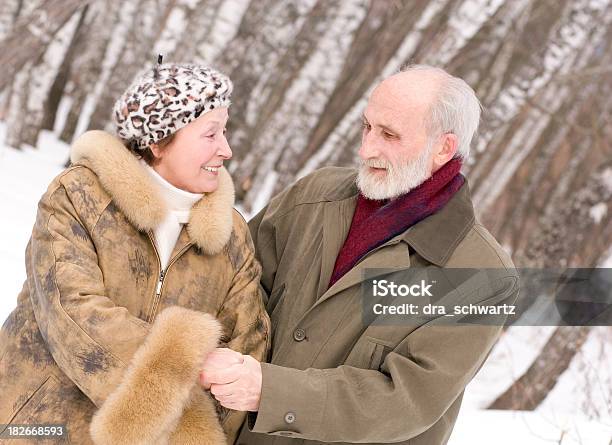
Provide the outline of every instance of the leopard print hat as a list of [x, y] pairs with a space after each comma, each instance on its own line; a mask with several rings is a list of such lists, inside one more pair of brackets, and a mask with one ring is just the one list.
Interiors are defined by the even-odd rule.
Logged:
[[116, 102], [113, 108], [112, 118], [118, 136], [132, 146], [142, 150], [176, 132], [202, 114], [217, 108], [229, 106], [233, 84], [227, 76], [213, 69], [193, 64], [160, 64], [141, 73]]

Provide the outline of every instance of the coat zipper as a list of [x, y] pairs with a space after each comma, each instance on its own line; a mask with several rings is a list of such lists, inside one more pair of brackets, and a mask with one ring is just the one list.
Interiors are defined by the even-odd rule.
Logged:
[[161, 290], [163, 286], [163, 282], [165, 274], [164, 270], [162, 270], [161, 261], [153, 236], [150, 231], [147, 231], [147, 234], [150, 240], [157, 259], [158, 265], [159, 274], [158, 275], [158, 279], [153, 300], [150, 306], [148, 320], [146, 321], [151, 322], [152, 320], [152, 313], [156, 300], [161, 296]]
[[161, 260], [159, 254], [155, 245], [154, 239], [150, 231], [147, 233], [151, 241], [158, 260], [159, 269], [160, 271], [158, 279], [153, 303], [150, 311], [149, 322], [152, 322], [156, 315], [163, 290], [164, 284], [165, 279], [170, 267], [174, 264], [179, 257], [194, 244], [191, 242], [185, 245], [175, 256], [171, 258], [165, 270], [162, 270], [161, 265]]
[[162, 289], [165, 274], [166, 273], [162, 270], [159, 275], [159, 276], [156, 289], [156, 297], [159, 298], [161, 294], [161, 287]]

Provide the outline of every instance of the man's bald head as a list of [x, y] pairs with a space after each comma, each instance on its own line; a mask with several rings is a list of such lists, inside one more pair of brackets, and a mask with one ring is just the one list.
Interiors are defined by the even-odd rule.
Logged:
[[471, 141], [477, 130], [480, 118], [481, 105], [473, 89], [462, 79], [451, 75], [442, 69], [426, 65], [410, 65], [399, 72], [382, 81], [375, 91], [395, 94], [398, 99], [408, 109], [415, 104], [420, 105], [427, 112], [423, 115], [429, 134], [433, 137], [442, 133], [450, 132], [455, 134], [458, 139], [457, 153], [464, 159], [468, 159]]
[[391, 76], [382, 81], [375, 89], [371, 97], [382, 94], [391, 95], [397, 98], [399, 102], [403, 102], [407, 106], [414, 104], [419, 104], [423, 106], [429, 107], [437, 96], [445, 77], [435, 69], [429, 70], [418, 70], [402, 71]]
[[428, 178], [452, 158], [458, 156], [464, 159], [468, 158], [471, 140], [477, 128], [480, 116], [480, 105], [473, 90], [461, 79], [451, 76], [442, 69], [421, 65], [413, 65], [382, 81], [373, 91], [363, 114], [364, 130], [359, 154], [363, 162], [358, 179], [358, 185], [364, 194], [371, 199], [391, 198], [407, 192]]

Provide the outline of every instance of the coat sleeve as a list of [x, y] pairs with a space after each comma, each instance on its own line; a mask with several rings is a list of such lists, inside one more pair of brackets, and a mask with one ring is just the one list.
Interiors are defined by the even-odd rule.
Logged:
[[[261, 362], [266, 361], [270, 346], [270, 320], [264, 305], [264, 299], [265, 293], [260, 285], [261, 267], [255, 256], [254, 246], [246, 222], [238, 212], [234, 212], [234, 231], [228, 245], [228, 253], [235, 272], [229, 292], [218, 315], [218, 319], [225, 325], [234, 325], [233, 330], [229, 338], [221, 338], [227, 347], [243, 354], [252, 356]], [[228, 414], [223, 421], [223, 427], [230, 440], [235, 437], [244, 420], [245, 413], [228, 410]]]
[[[259, 286], [261, 275], [261, 265], [255, 257], [254, 246], [246, 222], [239, 213], [234, 212], [234, 233], [228, 245], [228, 254], [235, 271], [229, 291], [218, 316], [219, 320], [226, 325], [234, 325], [233, 331], [229, 339], [225, 339], [228, 347], [244, 354], [251, 355], [259, 361], [265, 360], [269, 349], [270, 320], [265, 310], [262, 291]], [[226, 323], [222, 322], [227, 319]]]
[[269, 216], [268, 205], [264, 208], [249, 221], [248, 225], [258, 260], [262, 267], [262, 274], [260, 282], [261, 289], [266, 297], [266, 305], [267, 303], [267, 298], [271, 293], [277, 268], [277, 261], [275, 235], [273, 219]]
[[[35, 225], [30, 243], [27, 268], [32, 304], [39, 329], [56, 363], [61, 369], [98, 408], [120, 381], [129, 361], [138, 347], [142, 344], [149, 331], [149, 324], [131, 315], [126, 308], [115, 305], [105, 294], [104, 279], [98, 264], [96, 251], [84, 222], [88, 216], [77, 212], [64, 186], [57, 184], [51, 186], [40, 202]], [[86, 207], [82, 213], [94, 213], [93, 207]], [[89, 203], [94, 206], [95, 197], [87, 197]]]
[[248, 223], [248, 227], [255, 250], [256, 258], [261, 265], [262, 269], [260, 284], [266, 306], [268, 305], [268, 300], [273, 291], [274, 283], [278, 266], [279, 259], [282, 255], [282, 251], [278, 251], [277, 247], [284, 245], [283, 240], [278, 240], [276, 226], [277, 222], [285, 215], [293, 210], [295, 206], [296, 196], [299, 195], [300, 185], [300, 180], [297, 183], [289, 187], [272, 198], [269, 203], [254, 216]]
[[[344, 365], [331, 369], [312, 369], [300, 370], [262, 363], [263, 385], [259, 413], [249, 417], [249, 428], [254, 432], [327, 442], [371, 443], [391, 443], [409, 440], [425, 431], [438, 421], [480, 368], [501, 332], [502, 326], [484, 325], [441, 325], [438, 319], [415, 330], [406, 337], [388, 354], [378, 370], [358, 368]], [[489, 304], [513, 303], [518, 292], [518, 277], [512, 276], [491, 284], [492, 293], [484, 300]]]

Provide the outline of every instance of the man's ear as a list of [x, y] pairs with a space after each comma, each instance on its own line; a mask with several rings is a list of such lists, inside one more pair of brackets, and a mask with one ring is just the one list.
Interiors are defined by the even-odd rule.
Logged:
[[436, 152], [433, 158], [434, 167], [438, 168], [445, 164], [454, 157], [457, 151], [458, 145], [458, 140], [457, 136], [453, 133], [445, 133], [440, 137], [442, 138], [441, 143], [440, 149]]

